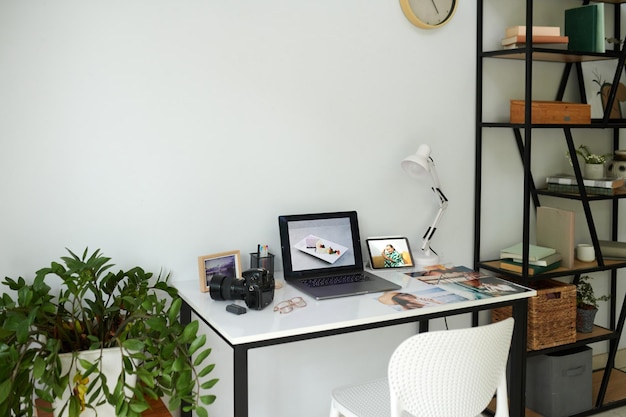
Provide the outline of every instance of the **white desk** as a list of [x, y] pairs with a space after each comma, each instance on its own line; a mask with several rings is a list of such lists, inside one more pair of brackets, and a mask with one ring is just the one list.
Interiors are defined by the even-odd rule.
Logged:
[[[377, 300], [378, 294], [372, 294], [319, 301], [307, 296], [288, 284], [276, 291], [274, 302], [263, 310], [250, 310], [242, 317], [225, 311], [225, 306], [233, 301], [213, 301], [208, 293], [200, 293], [198, 280], [173, 282], [184, 302], [181, 319], [185, 323], [190, 320], [192, 311], [233, 349], [234, 385], [234, 410], [237, 417], [248, 417], [248, 349], [359, 331], [412, 322], [420, 322], [422, 330], [427, 330], [427, 323], [429, 319], [489, 309], [503, 305], [513, 305], [516, 322], [511, 354], [512, 370], [521, 369], [522, 351], [519, 347], [526, 347], [525, 330], [518, 333], [517, 329], [526, 327], [527, 298], [537, 294], [534, 290], [502, 296], [476, 300], [458, 302], [399, 312]], [[400, 272], [390, 271], [377, 272], [382, 276], [401, 285], [406, 292], [416, 291], [425, 284]], [[280, 314], [273, 311], [273, 304], [297, 296], [302, 296], [308, 305], [289, 314]], [[512, 377], [511, 390], [511, 416], [522, 416], [523, 398], [515, 393], [515, 381]], [[276, 273], [277, 282], [283, 283], [282, 274]], [[244, 300], [237, 300], [236, 304], [245, 306]]]

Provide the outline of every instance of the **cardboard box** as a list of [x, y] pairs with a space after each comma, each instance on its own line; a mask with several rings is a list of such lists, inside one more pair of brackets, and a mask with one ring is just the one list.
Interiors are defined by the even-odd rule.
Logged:
[[[532, 101], [532, 114], [531, 119], [533, 124], [591, 124], [591, 106], [587, 104], [572, 103], [555, 101]], [[510, 109], [510, 119], [511, 123], [524, 123], [525, 117], [525, 101], [521, 100], [511, 100]]]

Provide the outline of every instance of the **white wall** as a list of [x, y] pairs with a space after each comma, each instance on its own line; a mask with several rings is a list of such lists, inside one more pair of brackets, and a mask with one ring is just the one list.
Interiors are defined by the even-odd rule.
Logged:
[[[235, 249], [242, 250], [244, 269], [257, 243], [268, 243], [275, 254], [280, 246], [276, 218], [279, 214], [357, 209], [363, 235], [406, 234], [415, 248], [438, 207], [427, 186], [407, 178], [398, 162], [422, 143], [430, 143], [450, 205], [433, 244], [450, 263], [472, 265], [476, 10], [473, 2], [461, 1], [452, 23], [433, 32], [414, 28], [403, 16], [397, 1], [364, 0], [167, 1], [163, 0], [105, 1], [60, 0], [56, 2], [7, 0], [0, 2], [0, 206], [0, 275], [31, 277], [35, 270], [64, 254], [65, 246], [79, 252], [85, 247], [100, 248], [121, 267], [140, 265], [148, 269], [172, 271], [175, 281], [197, 278], [196, 256]], [[501, 200], [516, 201], [519, 165], [509, 141], [496, 141], [485, 157], [494, 191], [484, 196], [489, 219], [504, 220], [496, 232], [487, 231], [485, 256], [494, 256], [502, 245], [519, 240], [519, 204], [502, 211]], [[285, 411], [299, 404], [284, 391], [290, 383], [271, 380], [254, 395], [280, 391]], [[509, 23], [515, 8], [501, 7], [492, 12], [498, 29]], [[373, 333], [366, 348], [383, 358], [389, 346]], [[304, 403], [311, 416], [326, 412], [326, 396]], [[490, 91], [505, 97], [495, 110], [506, 116], [510, 95], [500, 86]], [[269, 361], [278, 353], [259, 353]], [[351, 367], [364, 368], [357, 359]], [[264, 403], [261, 413], [273, 409]], [[489, 34], [496, 43], [499, 33]]]

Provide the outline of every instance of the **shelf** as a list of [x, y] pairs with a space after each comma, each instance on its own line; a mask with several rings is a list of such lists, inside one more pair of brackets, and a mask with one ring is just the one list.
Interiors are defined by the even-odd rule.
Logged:
[[[626, 128], [626, 119], [610, 119], [606, 122], [600, 119], [592, 119], [590, 124], [529, 124], [528, 127], [536, 129], [538, 128], [545, 129], [603, 129]], [[504, 122], [484, 122], [479, 125], [485, 128], [514, 128], [523, 129], [527, 127], [527, 124]]]
[[[475, 187], [477, 191], [475, 202], [475, 224], [474, 267], [528, 286], [546, 279], [570, 277], [604, 271], [610, 280], [611, 296], [607, 329], [596, 325], [591, 333], [576, 333], [576, 340], [571, 343], [532, 351], [521, 348], [525, 359], [533, 356], [556, 353], [569, 349], [600, 342], [608, 345], [608, 363], [613, 363], [626, 322], [626, 295], [619, 310], [617, 295], [618, 268], [626, 268], [626, 259], [602, 259], [602, 266], [596, 261], [587, 263], [575, 261], [572, 268], [560, 267], [540, 274], [530, 275], [528, 270], [526, 274], [500, 269], [500, 259], [484, 260], [480, 259], [483, 222], [494, 228], [493, 219], [481, 218], [483, 187], [483, 150], [488, 146], [487, 141], [500, 141], [511, 135], [498, 132], [484, 133], [491, 128], [512, 130], [522, 164], [524, 180], [520, 187], [523, 203], [521, 229], [519, 238], [529, 244], [532, 237], [533, 213], [548, 198], [575, 201], [581, 204], [592, 241], [599, 251], [598, 236], [593, 213], [592, 201], [610, 201], [610, 213], [602, 216], [610, 225], [610, 236], [616, 237], [619, 231], [621, 200], [626, 197], [626, 190], [621, 190], [612, 195], [579, 194], [577, 188], [567, 192], [548, 191], [545, 183], [537, 187], [533, 182], [533, 142], [549, 137], [563, 137], [574, 161], [574, 170], [580, 180], [581, 168], [574, 154], [578, 139], [574, 133], [582, 133], [605, 140], [611, 140], [612, 150], [621, 149], [625, 142], [619, 130], [626, 129], [626, 119], [594, 118], [584, 123], [533, 124], [530, 117], [525, 117], [528, 123], [511, 123], [507, 116], [494, 118], [502, 121], [486, 121], [483, 116], [485, 61], [495, 68], [507, 60], [523, 63], [524, 77], [517, 80], [524, 93], [511, 99], [525, 99], [524, 116], [535, 111], [530, 103], [537, 88], [532, 78], [540, 78], [544, 72], [561, 72], [561, 83], [554, 85], [554, 100], [563, 101], [567, 93], [578, 93], [578, 103], [587, 103], [592, 97], [586, 91], [583, 74], [587, 67], [586, 62], [601, 62], [614, 67], [614, 74], [608, 81], [620, 79], [626, 70], [626, 50], [624, 45], [612, 46], [605, 52], [568, 51], [566, 45], [526, 44], [519, 48], [484, 50], [484, 28], [488, 26], [484, 4], [488, 0], [477, 0], [478, 31], [477, 54], [477, 98]], [[593, 373], [593, 408], [580, 413], [574, 417], [588, 416], [626, 405], [626, 372], [607, 368]], [[522, 407], [526, 384], [524, 366], [515, 368], [512, 363], [510, 373], [515, 391], [510, 391], [511, 415], [535, 417], [540, 415]], [[620, 30], [624, 27], [623, 6], [626, 0], [597, 0], [595, 2], [611, 4], [605, 10], [613, 11], [613, 38], [623, 39]], [[537, 0], [518, 0], [519, 12], [530, 26], [534, 15], [542, 13], [533, 10]], [[611, 371], [609, 385], [601, 387], [602, 375]], [[604, 398], [604, 404], [596, 408], [596, 398]], [[611, 95], [611, 107], [618, 97]], [[495, 76], [495, 82], [508, 82]], [[534, 62], [547, 63], [535, 67]], [[491, 105], [505, 104], [498, 101]], [[525, 6], [526, 14], [520, 11]], [[569, 6], [563, 3], [563, 10]]]
[[[626, 260], [614, 260], [604, 259], [605, 266], [599, 266], [597, 261], [589, 262], [583, 262], [575, 260], [573, 268], [560, 267], [550, 271], [528, 277], [530, 282], [550, 278], [563, 277], [578, 274], [588, 273], [611, 270], [626, 267]], [[479, 267], [515, 278], [521, 278], [523, 274], [499, 268], [500, 260], [490, 260], [492, 261], [480, 262]]]
[[[618, 59], [618, 52], [614, 51], [609, 51], [602, 53], [583, 52], [544, 48], [531, 47], [531, 57], [533, 61], [568, 63], [587, 62]], [[526, 48], [521, 48], [487, 51], [482, 53], [482, 57], [489, 58], [510, 59], [523, 61], [526, 60]]]
[[[587, 194], [587, 200], [591, 201], [602, 200], [610, 200], [615, 199], [626, 198], [626, 189], [618, 189], [614, 195], [605, 195]], [[537, 194], [557, 197], [578, 200], [582, 200], [583, 198], [580, 194], [549, 191], [546, 189], [538, 189]]]

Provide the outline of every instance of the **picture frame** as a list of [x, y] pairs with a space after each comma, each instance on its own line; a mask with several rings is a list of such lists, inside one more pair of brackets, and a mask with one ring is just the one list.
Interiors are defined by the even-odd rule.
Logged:
[[240, 250], [233, 250], [219, 253], [206, 255], [198, 257], [198, 261], [200, 288], [201, 292], [208, 292], [210, 287], [210, 283], [213, 276], [217, 274], [221, 274], [226, 276], [238, 278], [241, 277], [241, 257]]
[[[369, 253], [370, 267], [374, 269], [403, 268], [415, 266], [408, 239], [401, 236], [394, 236], [392, 237], [376, 237], [366, 239], [366, 245]], [[385, 258], [383, 251], [391, 256]], [[389, 254], [389, 246], [393, 252]], [[394, 255], [394, 251], [400, 255]]]

